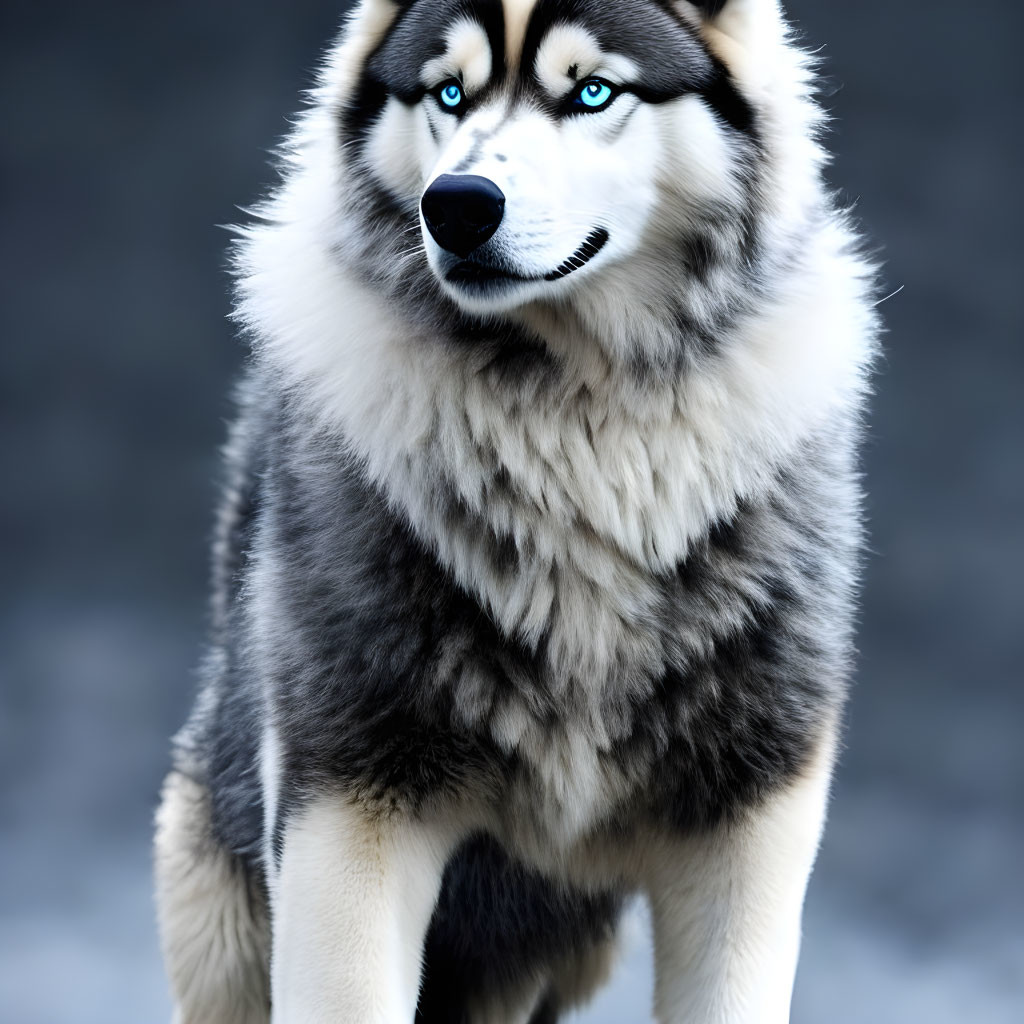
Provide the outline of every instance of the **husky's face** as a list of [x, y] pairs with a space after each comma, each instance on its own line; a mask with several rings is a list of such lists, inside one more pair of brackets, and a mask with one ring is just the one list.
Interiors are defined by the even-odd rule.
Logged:
[[[373, 218], [378, 260], [391, 245], [396, 262], [410, 252], [417, 219], [430, 272], [450, 297], [470, 313], [491, 313], [535, 302], [558, 302], [580, 293], [580, 284], [608, 268], [630, 266], [635, 279], [666, 272], [666, 254], [674, 275], [707, 273], [720, 248], [750, 240], [739, 231], [751, 182], [743, 177], [758, 135], [752, 110], [702, 31], [709, 9], [722, 6], [657, 0], [414, 0], [400, 4], [361, 67], [360, 79], [343, 113], [342, 141], [381, 190], [379, 201], [363, 209]], [[391, 210], [395, 231], [386, 236], [384, 209]]]

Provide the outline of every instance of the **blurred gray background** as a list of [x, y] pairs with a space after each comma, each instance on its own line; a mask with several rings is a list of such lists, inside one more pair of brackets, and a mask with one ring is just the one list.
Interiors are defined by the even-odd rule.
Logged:
[[[206, 552], [230, 382], [243, 354], [228, 324], [223, 225], [274, 179], [267, 158], [344, 6], [341, 0], [5, 3], [0, 14], [0, 884], [0, 1019], [11, 1024], [136, 1024], [168, 1020], [169, 1003], [156, 948], [149, 888], [149, 824], [172, 733], [191, 700], [205, 614]], [[884, 253], [886, 292], [905, 287], [883, 307], [889, 327], [866, 455], [872, 551], [865, 584], [860, 666], [830, 824], [810, 892], [794, 1015], [797, 1024], [871, 1022], [1006, 1024], [1024, 1019], [1024, 745], [1022, 741], [1024, 446], [1022, 315], [1021, 5], [1007, 0], [791, 1], [790, 12], [826, 61], [837, 160], [831, 173]], [[581, 1020], [621, 1024], [646, 1019], [650, 976], [642, 917], [637, 917], [615, 985]]]

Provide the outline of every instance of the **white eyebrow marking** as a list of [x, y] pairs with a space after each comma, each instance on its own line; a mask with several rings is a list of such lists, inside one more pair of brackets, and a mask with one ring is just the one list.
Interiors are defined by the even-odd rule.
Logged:
[[446, 48], [443, 54], [426, 62], [421, 71], [421, 83], [428, 88], [435, 86], [447, 78], [460, 76], [469, 91], [482, 89], [490, 79], [493, 66], [493, 58], [487, 34], [479, 23], [468, 18], [461, 18], [453, 23], [446, 36]]
[[[545, 36], [537, 54], [534, 70], [543, 88], [553, 97], [561, 97], [576, 83], [595, 76], [606, 77], [617, 83], [635, 81], [638, 74], [637, 64], [623, 55], [603, 51], [595, 37], [579, 25], [556, 24]], [[575, 68], [576, 75], [569, 73]]]

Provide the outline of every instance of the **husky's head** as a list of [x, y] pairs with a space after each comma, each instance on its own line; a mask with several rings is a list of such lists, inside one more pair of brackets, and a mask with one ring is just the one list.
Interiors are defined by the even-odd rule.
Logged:
[[[799, 278], [794, 269], [824, 262], [814, 247], [833, 211], [822, 185], [818, 120], [806, 55], [792, 45], [777, 0], [362, 0], [351, 13], [288, 147], [282, 187], [260, 211], [270, 224], [249, 229], [240, 253], [240, 318], [291, 367], [313, 354], [311, 338], [322, 337], [324, 359], [350, 345], [355, 326], [353, 289], [366, 288], [365, 308], [398, 317], [392, 334], [462, 341], [553, 358], [566, 377], [593, 389], [598, 379], [673, 384], [684, 368], [706, 362]], [[300, 323], [308, 329], [286, 353], [285, 342]]]
[[[362, 271], [422, 300], [426, 279], [468, 313], [490, 314], [532, 306], [583, 307], [602, 320], [603, 304], [668, 303], [675, 328], [688, 325], [691, 311], [735, 307], [758, 277], [769, 206], [780, 204], [769, 179], [782, 160], [770, 151], [780, 133], [787, 90], [770, 62], [789, 52], [775, 0], [732, 0], [698, 3], [664, 0], [364, 0], [336, 59], [333, 104], [348, 191], [347, 215], [360, 224]], [[792, 134], [807, 148], [806, 115]], [[806, 172], [785, 185], [790, 195], [807, 181]], [[790, 86], [800, 77], [798, 62], [789, 62]]]

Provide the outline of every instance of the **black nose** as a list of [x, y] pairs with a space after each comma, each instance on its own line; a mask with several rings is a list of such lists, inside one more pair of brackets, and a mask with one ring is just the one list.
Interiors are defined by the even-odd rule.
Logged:
[[444, 249], [464, 258], [494, 235], [502, 221], [505, 204], [505, 196], [493, 181], [478, 175], [454, 175], [446, 174], [438, 177], [425, 192], [421, 201], [421, 208], [426, 225], [436, 242]]

